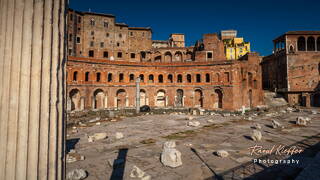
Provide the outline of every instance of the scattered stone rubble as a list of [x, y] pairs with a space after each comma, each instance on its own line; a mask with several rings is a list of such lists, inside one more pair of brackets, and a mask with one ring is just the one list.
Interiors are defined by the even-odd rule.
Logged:
[[279, 128], [283, 128], [283, 127], [278, 121], [274, 120], [272, 120], [272, 127], [275, 129]]
[[175, 141], [166, 141], [163, 146], [163, 150], [161, 154], [161, 161], [163, 164], [163, 165], [174, 168], [182, 165], [181, 154], [176, 148], [175, 150], [176, 145]]
[[133, 178], [140, 178], [142, 180], [151, 180], [151, 176], [146, 174], [146, 173], [136, 166], [133, 166], [133, 169], [131, 170], [130, 177]]
[[257, 129], [261, 129], [262, 128], [260, 124], [256, 123], [255, 125], [254, 123], [254, 128]]
[[220, 157], [225, 158], [229, 156], [229, 153], [227, 151], [223, 150], [218, 150], [216, 153], [216, 155]]
[[68, 180], [82, 180], [86, 178], [87, 176], [87, 172], [85, 170], [81, 169], [75, 169], [67, 173], [66, 178]]
[[307, 126], [307, 123], [311, 121], [311, 119], [307, 117], [303, 117], [299, 116], [298, 118], [297, 116], [296, 123], [298, 125], [303, 126]]
[[116, 139], [120, 139], [124, 138], [124, 137], [123, 133], [119, 132], [116, 132], [115, 135]]
[[187, 125], [192, 127], [196, 127], [200, 125], [200, 122], [198, 121], [189, 121], [187, 124]]
[[261, 132], [257, 130], [253, 130], [253, 132], [251, 136], [252, 140], [255, 141], [261, 141], [262, 137], [262, 133]]
[[107, 134], [108, 133], [95, 133], [95, 134], [91, 136], [87, 135], [86, 135], [88, 139], [88, 142], [92, 142], [100, 140], [105, 139], [108, 137]]

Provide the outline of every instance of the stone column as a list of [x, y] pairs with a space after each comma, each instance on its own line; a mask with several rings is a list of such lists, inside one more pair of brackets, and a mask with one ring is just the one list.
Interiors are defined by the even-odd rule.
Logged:
[[65, 74], [64, 70], [65, 62], [65, 21], [66, 7], [65, 0], [0, 0], [0, 112], [0, 179], [11, 180], [18, 180], [49, 179], [51, 180], [64, 179], [64, 161], [65, 141], [64, 136], [65, 82]]

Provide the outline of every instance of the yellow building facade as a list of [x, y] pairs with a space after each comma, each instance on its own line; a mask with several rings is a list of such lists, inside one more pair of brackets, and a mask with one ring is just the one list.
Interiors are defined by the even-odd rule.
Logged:
[[246, 54], [249, 52], [250, 52], [250, 42], [245, 42], [243, 38], [241, 37], [237, 37], [237, 31], [235, 30], [222, 30], [221, 33], [221, 39], [223, 40], [224, 44], [225, 51], [226, 57], [229, 60], [233, 60], [237, 59]]

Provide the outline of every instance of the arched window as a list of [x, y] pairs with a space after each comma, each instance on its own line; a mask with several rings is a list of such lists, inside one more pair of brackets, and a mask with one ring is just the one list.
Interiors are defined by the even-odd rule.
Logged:
[[305, 51], [306, 49], [306, 45], [305, 38], [301, 36], [301, 37], [298, 38], [298, 51]]
[[96, 82], [100, 82], [101, 78], [101, 73], [99, 72], [97, 73], [96, 74]]
[[309, 38], [308, 36], [307, 43], [307, 51], [315, 51], [315, 38], [310, 36]]
[[121, 73], [119, 75], [119, 82], [123, 82], [124, 80], [124, 75], [125, 74]]
[[134, 74], [130, 74], [129, 78], [130, 80], [130, 82], [134, 82]]
[[154, 80], [154, 76], [152, 74], [150, 75], [149, 76], [149, 82], [152, 82], [153, 84]]
[[294, 49], [293, 45], [290, 45], [289, 49], [289, 53], [294, 53]]
[[163, 75], [159, 75], [158, 77], [158, 81], [159, 83], [163, 83]]
[[318, 37], [317, 40], [317, 51], [320, 51], [320, 37]]
[[206, 82], [210, 82], [210, 74], [207, 73], [206, 76]]
[[201, 75], [200, 74], [196, 74], [196, 82], [201, 82]]
[[177, 77], [177, 81], [178, 83], [182, 83], [182, 75], [180, 73]]
[[170, 73], [168, 76], [168, 82], [173, 83], [173, 77]]
[[86, 72], [85, 75], [85, 81], [89, 81], [89, 72]]
[[112, 82], [113, 77], [112, 79], [112, 73], [109, 73], [108, 76], [107, 80], [108, 78], [108, 82]]
[[187, 74], [187, 82], [190, 83], [192, 82], [192, 78], [190, 74]]
[[73, 81], [77, 81], [77, 77], [78, 73], [76, 70], [73, 74]]
[[144, 82], [144, 76], [145, 75], [141, 74], [139, 76], [141, 82]]

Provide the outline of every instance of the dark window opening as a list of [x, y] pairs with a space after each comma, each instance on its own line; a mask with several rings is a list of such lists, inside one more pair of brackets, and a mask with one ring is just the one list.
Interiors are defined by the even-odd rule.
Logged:
[[118, 52], [117, 55], [118, 58], [122, 58], [122, 52]]
[[182, 75], [180, 73], [177, 77], [177, 81], [178, 83], [182, 83]]
[[307, 42], [307, 51], [315, 51], [315, 38], [313, 37], [308, 37]]
[[112, 73], [109, 73], [108, 76], [108, 82], [112, 82]]
[[89, 52], [89, 57], [94, 57], [94, 52], [95, 51], [91, 50]]
[[69, 53], [68, 51], [69, 55], [72, 55], [72, 49], [69, 49]]
[[207, 52], [207, 57], [208, 59], [212, 58], [212, 52]]
[[124, 75], [125, 74], [121, 73], [119, 75], [119, 82], [123, 82], [124, 80]]
[[80, 43], [80, 37], [77, 37], [77, 43]]
[[120, 38], [122, 38], [122, 34], [120, 32], [119, 37]]
[[170, 73], [168, 76], [168, 81], [171, 83], [173, 83], [173, 77]]
[[104, 22], [104, 27], [107, 28], [108, 28], [108, 22]]
[[76, 70], [73, 74], [73, 81], [77, 81], [77, 77], [78, 73]]
[[104, 42], [101, 42], [100, 45], [101, 48], [105, 47], [104, 46]]
[[69, 34], [69, 41], [72, 41], [73, 37], [72, 38], [72, 34]]
[[163, 83], [163, 75], [159, 75], [158, 78], [159, 83]]
[[305, 51], [306, 49], [306, 45], [305, 38], [303, 37], [299, 37], [298, 40], [298, 51]]
[[192, 77], [189, 73], [187, 76], [187, 82], [190, 83], [192, 82]]
[[108, 51], [104, 51], [103, 56], [104, 58], [108, 58]]
[[206, 77], [206, 82], [210, 82], [210, 76], [207, 72]]
[[85, 75], [85, 80], [86, 82], [89, 81], [89, 72], [86, 72]]
[[93, 26], [95, 25], [95, 20], [93, 19], [90, 20], [90, 25]]
[[199, 82], [197, 83], [201, 82], [201, 75], [200, 74], [196, 74], [196, 82]]
[[130, 80], [130, 82], [134, 82], [134, 74], [130, 74], [129, 78]]
[[94, 42], [92, 40], [90, 43], [90, 47], [93, 47], [94, 46]]
[[140, 81], [144, 82], [144, 75], [142, 74], [139, 75]]
[[96, 82], [100, 82], [101, 78], [101, 73], [99, 71], [96, 75]]
[[94, 31], [91, 31], [91, 35], [94, 35]]
[[149, 82], [152, 82], [153, 84], [154, 80], [154, 76], [152, 74], [150, 75], [149, 76]]
[[109, 37], [109, 33], [106, 33], [106, 37]]
[[73, 19], [73, 14], [70, 14], [70, 21], [74, 20]]
[[131, 53], [131, 58], [134, 59], [135, 57], [135, 53]]
[[121, 46], [120, 45], [120, 43], [117, 43], [117, 47]]

